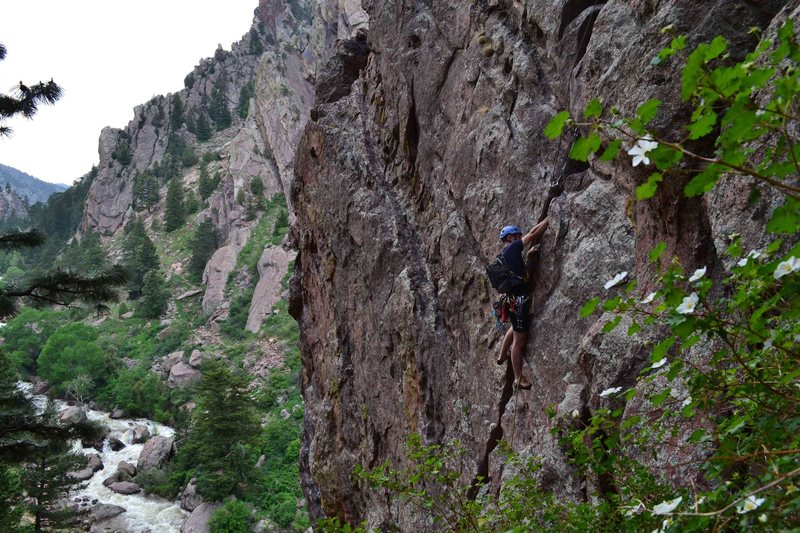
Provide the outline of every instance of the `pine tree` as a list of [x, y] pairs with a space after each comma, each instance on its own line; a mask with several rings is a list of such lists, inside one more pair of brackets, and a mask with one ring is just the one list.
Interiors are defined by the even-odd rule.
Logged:
[[184, 107], [183, 102], [178, 93], [172, 94], [171, 102], [170, 125], [173, 130], [179, 130], [184, 122]]
[[128, 286], [129, 295], [131, 299], [139, 298], [144, 281], [144, 274], [159, 267], [159, 260], [155, 246], [145, 231], [144, 224], [140, 219], [132, 223], [125, 238], [123, 245], [123, 256], [124, 264], [130, 275]]
[[[82, 487], [86, 484], [72, 477], [70, 473], [81, 469], [85, 464], [85, 458], [71, 451], [69, 442], [58, 439], [49, 439], [42, 442], [26, 459], [21, 470], [21, 485], [26, 497], [26, 510], [34, 518], [34, 532], [61, 530], [77, 527], [86, 512], [66, 505], [66, 496], [72, 491]], [[57, 424], [55, 408], [49, 402], [41, 418], [45, 422], [53, 425]]]
[[205, 201], [217, 188], [219, 181], [216, 179], [212, 179], [209, 174], [207, 162], [203, 161], [203, 162], [200, 168], [200, 172], [198, 184], [198, 192], [202, 200]]
[[177, 177], [170, 181], [167, 192], [165, 214], [164, 219], [165, 229], [168, 233], [181, 227], [185, 222], [185, 211], [183, 197], [183, 190], [181, 182]]
[[226, 94], [226, 88], [224, 80], [224, 74], [220, 76], [212, 92], [211, 103], [209, 113], [210, 117], [214, 124], [217, 131], [223, 130], [229, 127], [232, 123], [232, 117], [228, 105]]
[[209, 140], [211, 137], [213, 132], [208, 117], [205, 112], [201, 111], [198, 116], [195, 125], [195, 134], [198, 140], [202, 142]]
[[[29, 86], [20, 82], [15, 89], [20, 96], [13, 96], [0, 93], [0, 137], [10, 135], [13, 131], [2, 123], [15, 115], [21, 115], [27, 118], [31, 118], [35, 115], [39, 104], [52, 104], [62, 96], [62, 89], [51, 79], [48, 83], [41, 82]], [[0, 61], [6, 58], [7, 51], [6, 47], [0, 43]]]
[[134, 179], [133, 194], [133, 206], [134, 210], [139, 211], [146, 209], [149, 213], [152, 207], [156, 205], [160, 199], [158, 179], [154, 175], [149, 172], [144, 172], [136, 175]]
[[231, 494], [236, 493], [239, 484], [246, 481], [252, 469], [253, 454], [249, 446], [255, 443], [260, 431], [260, 427], [254, 411], [252, 401], [247, 392], [248, 381], [244, 375], [234, 373], [218, 360], [210, 360], [203, 365], [201, 378], [196, 389], [197, 406], [189, 439], [191, 443], [188, 449], [196, 450], [198, 489], [205, 498], [218, 501]]
[[218, 246], [219, 235], [210, 219], [204, 219], [196, 228], [190, 244], [192, 255], [187, 267], [187, 271], [194, 280], [199, 281], [205, 268], [206, 264], [216, 250]]
[[141, 297], [137, 310], [137, 315], [146, 318], [152, 319], [162, 316], [166, 310], [169, 297], [169, 292], [166, 286], [163, 274], [158, 270], [151, 270], [144, 275]]

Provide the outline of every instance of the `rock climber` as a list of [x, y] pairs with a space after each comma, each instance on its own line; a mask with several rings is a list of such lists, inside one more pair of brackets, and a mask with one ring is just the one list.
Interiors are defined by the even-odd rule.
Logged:
[[532, 268], [531, 260], [537, 247], [531, 245], [537, 242], [548, 226], [548, 219], [545, 218], [524, 235], [517, 226], [511, 225], [505, 226], [500, 232], [500, 239], [506, 244], [502, 252], [509, 270], [529, 282], [513, 290], [507, 295], [510, 305], [510, 320], [511, 326], [505, 334], [499, 356], [496, 361], [499, 366], [509, 359], [509, 351], [515, 378], [514, 385], [516, 389], [529, 390], [533, 385], [522, 376], [523, 356], [530, 327], [531, 290], [529, 281]]

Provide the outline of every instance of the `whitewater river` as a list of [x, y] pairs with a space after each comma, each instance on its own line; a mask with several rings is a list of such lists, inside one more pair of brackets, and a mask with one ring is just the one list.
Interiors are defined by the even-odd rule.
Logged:
[[[107, 413], [86, 408], [88, 419], [109, 428], [110, 432], [105, 441], [102, 453], [93, 448], [81, 448], [80, 443], [75, 443], [75, 450], [86, 455], [97, 453], [101, 456], [104, 468], [94, 474], [84, 489], [71, 493], [70, 501], [78, 500], [117, 505], [127, 510], [110, 521], [115, 525], [114, 530], [121, 530], [127, 533], [178, 533], [183, 522], [189, 513], [180, 509], [178, 501], [171, 501], [155, 496], [139, 494], [131, 495], [117, 494], [101, 484], [104, 480], [115, 473], [119, 462], [124, 461], [136, 466], [143, 444], [131, 444], [133, 427], [143, 425], [147, 427], [151, 436], [162, 435], [170, 438], [174, 432], [170, 427], [145, 419], [111, 419]], [[108, 438], [117, 438], [126, 445], [119, 451], [112, 451], [108, 443]], [[47, 399], [43, 396], [33, 396], [35, 403], [42, 408]], [[31, 390], [32, 386], [27, 383], [20, 383], [20, 388], [25, 391]], [[59, 411], [67, 406], [62, 401], [56, 401]]]

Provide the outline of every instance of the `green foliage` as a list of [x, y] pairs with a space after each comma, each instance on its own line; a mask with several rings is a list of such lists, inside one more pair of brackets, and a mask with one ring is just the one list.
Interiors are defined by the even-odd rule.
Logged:
[[184, 225], [186, 216], [183, 198], [183, 188], [180, 179], [174, 179], [170, 181], [167, 192], [164, 220], [164, 227], [167, 232], [171, 232], [179, 228]]
[[[236, 110], [237, 114], [240, 118], [244, 119], [248, 116], [250, 107], [250, 101], [254, 94], [254, 83], [251, 81], [244, 85], [240, 90], [239, 99]], [[260, 40], [255, 41], [260, 44]], [[251, 41], [251, 47], [253, 42]]]
[[124, 132], [120, 132], [118, 140], [114, 150], [111, 155], [112, 159], [115, 160], [123, 166], [129, 165], [132, 159], [132, 154], [128, 135]]
[[219, 175], [217, 175], [213, 178], [210, 177], [208, 169], [208, 162], [204, 154], [203, 161], [200, 168], [200, 173], [198, 183], [198, 191], [201, 199], [205, 201], [216, 189], [219, 183], [220, 179]]
[[198, 116], [196, 121], [195, 130], [195, 134], [199, 142], [203, 142], [210, 139], [213, 133], [209, 119], [207, 114], [203, 111], [201, 111]]
[[173, 130], [179, 130], [184, 123], [184, 107], [182, 99], [178, 93], [173, 93], [171, 100], [170, 125]]
[[232, 123], [232, 117], [228, 105], [226, 91], [225, 76], [220, 76], [212, 92], [211, 102], [210, 106], [209, 115], [217, 131], [220, 131], [229, 127]]
[[[743, 176], [783, 194], [783, 202], [773, 212], [763, 239], [771, 242], [762, 248], [745, 252], [738, 235], [732, 235], [724, 263], [732, 266], [712, 274], [703, 267], [688, 273], [668, 255], [666, 243], [658, 244], [648, 257], [658, 271], [656, 290], [644, 298], [634, 295], [635, 281], [606, 299], [592, 298], [580, 312], [586, 318], [599, 309], [612, 314], [602, 331], [611, 331], [626, 319], [628, 336], [647, 330], [653, 335], [650, 362], [634, 385], [626, 390], [606, 390], [614, 407], [639, 395], [653, 408], [646, 416], [615, 408], [601, 408], [579, 426], [563, 428], [562, 442], [577, 467], [614, 481], [624, 500], [605, 494], [603, 502], [625, 512], [624, 527], [688, 531], [763, 528], [786, 531], [797, 526], [800, 509], [800, 493], [795, 487], [800, 471], [800, 418], [796, 407], [800, 401], [800, 374], [796, 364], [800, 354], [800, 245], [796, 245], [800, 222], [800, 173], [796, 110], [800, 101], [800, 51], [790, 19], [779, 29], [777, 41], [765, 40], [739, 64], [726, 55], [728, 43], [721, 37], [699, 45], [687, 55], [681, 78], [681, 96], [693, 106], [684, 141], [663, 139], [646, 127], [659, 111], [660, 101], [654, 100], [640, 105], [634, 118], [606, 118], [594, 102], [585, 115], [590, 133], [574, 155], [582, 157], [600, 148], [592, 135], [619, 136], [613, 141], [633, 141], [634, 164], [654, 165], [659, 169], [635, 190], [640, 201], [655, 197], [662, 183], [689, 175], [683, 194], [694, 197], [711, 191], [723, 176]], [[706, 486], [690, 491], [672, 488], [646, 476], [643, 467], [625, 456], [631, 449], [643, 450], [670, 439], [704, 450], [699, 466]], [[655, 65], [684, 52], [686, 38], [678, 37], [654, 61]], [[694, 153], [684, 142], [704, 139], [715, 148], [712, 153]], [[568, 122], [562, 115], [550, 128], [555, 134], [559, 121]]]
[[187, 267], [187, 271], [192, 279], [199, 282], [206, 264], [218, 247], [219, 235], [211, 220], [205, 218], [201, 223], [196, 226], [194, 234], [192, 238], [190, 246], [192, 254]]
[[80, 241], [75, 240], [67, 247], [63, 254], [59, 266], [63, 269], [71, 269], [95, 274], [101, 272], [110, 266], [110, 262], [106, 253], [102, 246], [99, 235], [94, 230], [88, 230]]
[[144, 224], [141, 220], [136, 220], [129, 227], [123, 245], [123, 257], [124, 265], [130, 275], [128, 286], [129, 296], [133, 299], [139, 298], [144, 282], [144, 277], [147, 272], [159, 268], [159, 259], [155, 246], [145, 231]]
[[221, 507], [214, 512], [209, 523], [211, 533], [249, 533], [252, 520], [252, 511], [249, 505], [239, 500], [229, 500]]
[[163, 315], [166, 311], [170, 294], [165, 282], [163, 274], [158, 269], [153, 269], [144, 274], [141, 296], [136, 312], [140, 316], [147, 318], [157, 318]]
[[63, 394], [68, 392], [81, 400], [90, 398], [107, 377], [110, 363], [106, 355], [97, 345], [97, 330], [80, 323], [72, 323], [61, 327], [52, 334], [44, 345], [37, 361], [39, 375], [48, 381], [56, 393]]
[[252, 474], [252, 467], [256, 459], [248, 445], [254, 443], [259, 433], [259, 425], [252, 407], [252, 403], [246, 392], [248, 382], [244, 376], [235, 374], [217, 359], [203, 363], [202, 376], [196, 388], [197, 405], [188, 444], [183, 450], [192, 450], [199, 493], [210, 500], [220, 500], [231, 494], [242, 494], [240, 484], [249, 480]]
[[15, 368], [25, 375], [32, 375], [36, 373], [36, 362], [47, 338], [57, 329], [59, 324], [53, 312], [26, 307], [22, 309], [18, 315], [8, 322], [2, 330], [4, 340], [3, 349], [13, 363]]
[[264, 190], [264, 186], [262, 178], [259, 176], [252, 176], [250, 182], [250, 191], [255, 197], [259, 197], [263, 196]]
[[131, 369], [122, 369], [112, 381], [101, 399], [105, 404], [122, 408], [127, 415], [134, 417], [144, 417], [160, 419], [165, 418], [158, 413], [166, 411], [169, 407], [168, 390], [163, 382], [159, 379], [157, 375], [149, 371], [147, 366], [142, 365]]

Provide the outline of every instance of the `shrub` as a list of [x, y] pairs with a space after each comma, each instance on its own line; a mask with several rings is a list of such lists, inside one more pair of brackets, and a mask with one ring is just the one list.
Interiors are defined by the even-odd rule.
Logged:
[[212, 533], [249, 533], [252, 513], [250, 506], [242, 501], [236, 500], [229, 500], [221, 507], [213, 513], [209, 525]]

